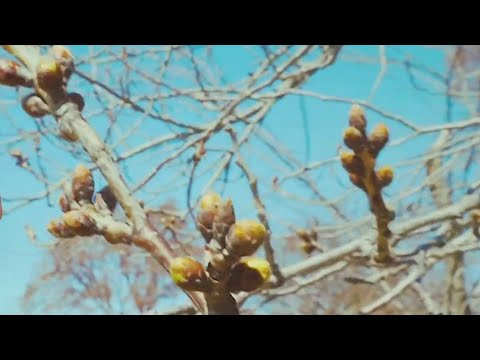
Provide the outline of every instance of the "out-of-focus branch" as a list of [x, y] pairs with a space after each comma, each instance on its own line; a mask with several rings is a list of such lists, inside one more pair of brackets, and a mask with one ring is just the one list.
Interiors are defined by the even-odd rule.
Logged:
[[428, 292], [424, 289], [420, 283], [416, 282], [415, 282], [411, 285], [411, 289], [415, 291], [418, 295], [425, 307], [429, 314], [433, 315], [440, 314], [440, 306], [433, 300]]
[[383, 296], [374, 302], [364, 307], [360, 310], [362, 314], [367, 314], [372, 312], [391, 301], [399, 295], [409, 286], [413, 283], [420, 274], [420, 270], [416, 267], [411, 270], [408, 276], [401, 281], [393, 288]]
[[372, 303], [363, 307], [361, 310], [362, 313], [370, 313], [389, 302], [398, 296], [422, 276], [427, 272], [427, 270], [439, 261], [453, 254], [474, 250], [480, 248], [480, 244], [474, 241], [474, 236], [469, 232], [465, 232], [465, 233], [456, 238], [451, 240], [448, 245], [440, 249], [436, 248], [431, 249], [417, 256], [417, 263], [410, 271], [409, 275], [402, 279], [394, 288]]
[[[444, 310], [445, 314], [461, 315], [469, 313], [467, 298], [467, 293], [465, 288], [464, 267], [463, 253], [455, 253], [452, 257], [447, 259], [447, 269], [446, 288], [444, 304]], [[436, 176], [429, 186], [432, 196], [437, 207], [440, 208], [452, 203], [451, 192], [448, 184], [443, 176]], [[443, 129], [431, 150], [432, 153], [439, 152], [444, 148], [450, 137], [450, 131]], [[456, 220], [452, 219], [446, 225], [445, 240], [449, 241], [458, 235], [460, 230]], [[442, 159], [439, 155], [438, 157], [431, 159], [426, 163], [427, 173], [430, 176], [441, 169], [442, 163]]]

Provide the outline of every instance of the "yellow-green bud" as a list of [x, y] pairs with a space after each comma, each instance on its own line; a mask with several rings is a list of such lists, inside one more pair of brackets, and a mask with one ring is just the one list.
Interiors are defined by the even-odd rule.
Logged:
[[394, 177], [394, 173], [393, 169], [389, 166], [384, 166], [376, 171], [376, 174], [379, 186], [382, 187], [388, 186], [392, 181]]
[[350, 127], [345, 130], [343, 137], [345, 145], [349, 148], [353, 150], [358, 153], [362, 150], [365, 144], [365, 140], [363, 135], [357, 128], [353, 127]]
[[378, 124], [374, 129], [370, 135], [368, 139], [369, 148], [373, 156], [376, 157], [383, 148], [389, 139], [389, 130], [385, 124]]
[[231, 226], [226, 239], [226, 245], [229, 252], [238, 256], [249, 256], [256, 252], [260, 246], [261, 246], [268, 235], [267, 230], [263, 224], [254, 220], [241, 220]]
[[242, 291], [247, 292], [251, 292], [256, 290], [264, 284], [272, 276], [272, 272], [269, 262], [263, 259], [252, 257], [242, 258], [238, 263], [234, 265], [231, 271], [231, 275], [228, 281], [227, 286], [228, 290], [234, 293]]
[[359, 157], [352, 153], [347, 152], [343, 152], [340, 154], [340, 158], [343, 166], [347, 172], [355, 174], [361, 176], [364, 174], [364, 165], [362, 161]]
[[209, 290], [210, 282], [202, 264], [190, 257], [177, 257], [172, 262], [170, 269], [170, 275], [176, 285], [185, 290], [190, 291], [197, 291], [206, 292]]

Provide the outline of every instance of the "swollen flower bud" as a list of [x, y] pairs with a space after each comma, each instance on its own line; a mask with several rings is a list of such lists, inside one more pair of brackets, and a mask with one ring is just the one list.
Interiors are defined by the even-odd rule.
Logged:
[[342, 166], [350, 173], [360, 175], [360, 176], [364, 174], [364, 165], [362, 161], [359, 157], [352, 153], [342, 152], [340, 155], [341, 163], [342, 161]]
[[222, 201], [222, 199], [219, 194], [218, 194], [214, 192], [210, 192], [203, 196], [200, 200], [200, 201], [199, 205], [201, 210], [207, 210], [212, 208], [216, 208], [221, 205]]
[[75, 236], [76, 234], [61, 220], [53, 220], [48, 224], [47, 229], [52, 235], [58, 238], [71, 238]]
[[376, 174], [379, 186], [383, 188], [383, 187], [387, 186], [392, 182], [394, 175], [393, 169], [389, 166], [384, 166], [376, 171]]
[[383, 148], [388, 141], [389, 139], [389, 132], [387, 126], [384, 124], [378, 124], [374, 129], [370, 135], [368, 139], [369, 145], [369, 147], [373, 156], [377, 156], [378, 154]]
[[363, 135], [357, 128], [353, 127], [350, 127], [346, 129], [346, 130], [343, 137], [345, 145], [356, 152], [360, 152], [364, 146], [365, 144], [365, 140]]
[[360, 132], [365, 133], [365, 130], [367, 123], [364, 111], [362, 107], [357, 104], [354, 104], [351, 109], [349, 116], [349, 125], [359, 130]]
[[263, 224], [257, 221], [251, 220], [242, 220], [235, 223], [230, 229], [226, 238], [226, 244], [228, 251], [237, 256], [249, 256], [256, 252], [260, 246], [261, 246], [268, 235], [267, 230]]
[[91, 203], [94, 192], [94, 180], [92, 175], [89, 169], [83, 165], [78, 165], [73, 174], [72, 181], [72, 193], [75, 201], [81, 204], [84, 203]]
[[175, 284], [181, 288], [188, 291], [195, 291], [208, 292], [210, 286], [210, 282], [203, 266], [196, 260], [190, 257], [178, 257], [173, 260], [170, 269], [170, 274]]
[[29, 87], [33, 87], [33, 78], [29, 71], [25, 68], [19, 64], [14, 61], [10, 60], [0, 59], [0, 84], [3, 85], [15, 87], [20, 86]]
[[263, 259], [252, 257], [247, 258], [242, 258], [238, 263], [234, 265], [231, 271], [231, 275], [227, 283], [227, 288], [230, 292], [237, 293], [241, 291], [250, 292], [257, 290], [261, 286], [270, 278], [272, 272], [269, 262]]
[[92, 220], [80, 211], [78, 210], [71, 210], [63, 215], [63, 219], [68, 228], [73, 231], [76, 235], [83, 236], [90, 236], [96, 234], [96, 229], [95, 225]]
[[39, 61], [37, 65], [37, 80], [40, 87], [45, 90], [51, 90], [59, 88], [63, 85], [63, 76], [61, 67], [59, 63], [54, 58], [47, 56], [43, 56]]
[[51, 113], [48, 106], [40, 97], [35, 94], [30, 94], [22, 99], [22, 107], [26, 113], [32, 117], [37, 118], [45, 116]]
[[224, 202], [218, 194], [212, 192], [207, 194], [200, 200], [199, 209], [197, 216], [197, 227], [204, 237], [208, 243], [215, 235], [218, 238], [224, 238], [232, 224], [235, 222], [235, 215], [233, 205], [230, 199]]

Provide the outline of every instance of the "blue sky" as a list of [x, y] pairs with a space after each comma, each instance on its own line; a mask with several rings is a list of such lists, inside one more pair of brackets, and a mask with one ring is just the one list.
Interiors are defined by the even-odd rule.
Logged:
[[[302, 162], [307, 163], [325, 159], [335, 156], [348, 120], [347, 116], [350, 104], [325, 101], [293, 95], [279, 101], [265, 119], [263, 127], [269, 131]], [[0, 223], [0, 314], [20, 313], [19, 301], [28, 282], [38, 269], [46, 250], [33, 246], [25, 234], [24, 227], [27, 223], [38, 231], [40, 241], [49, 242], [50, 236], [44, 230], [48, 221], [59, 215], [59, 210], [46, 204], [42, 199], [5, 216]], [[418, 125], [438, 124], [446, 121], [445, 98], [443, 94], [432, 95], [414, 90], [407, 74], [401, 66], [389, 65], [383, 81], [371, 103], [384, 111], [397, 114]], [[0, 192], [5, 199], [38, 194], [44, 190], [28, 173], [17, 167], [7, 151], [19, 147], [36, 163], [31, 144], [17, 144], [10, 146], [8, 142], [16, 132], [11, 123], [12, 118], [24, 130], [35, 129], [33, 121], [24, 114], [19, 105], [10, 105], [17, 97], [11, 88], [0, 87], [0, 115], [0, 121], [4, 124], [0, 129]], [[326, 70], [318, 72], [302, 89], [333, 97], [367, 100], [380, 69], [378, 62], [354, 63], [347, 58], [353, 53], [372, 58], [378, 56], [378, 46], [347, 46], [336, 64]], [[299, 222], [314, 214], [321, 214], [327, 222], [330, 215], [317, 212], [318, 206], [286, 204], [270, 193], [270, 180], [289, 171], [257, 140], [252, 140], [250, 146], [241, 153], [248, 159], [259, 178], [261, 191], [265, 193], [267, 209], [271, 210], [273, 230], [283, 231], [282, 221]], [[227, 83], [238, 81], [252, 69], [253, 59], [242, 46], [222, 46], [215, 49], [214, 55]], [[440, 49], [417, 46], [387, 46], [387, 54], [398, 59], [410, 58], [445, 74], [445, 54]], [[252, 217], [253, 203], [244, 193], [249, 191], [247, 182], [239, 177], [239, 169], [232, 169], [231, 182], [225, 190], [225, 194], [232, 197], [239, 217]], [[433, 136], [426, 136], [399, 148], [387, 148], [378, 161], [383, 164], [392, 163], [421, 154], [431, 143]], [[348, 182], [342, 171], [336, 171], [343, 185], [331, 180], [334, 174], [328, 170], [311, 173], [319, 188], [331, 198], [342, 195]], [[130, 186], [142, 178], [156, 162], [144, 162], [141, 157], [130, 162], [127, 176]], [[147, 187], [152, 191], [171, 186], [178, 180], [177, 167], [169, 166]], [[386, 122], [391, 129], [392, 141], [410, 133], [404, 126], [368, 110], [368, 118], [371, 123]], [[73, 169], [76, 164], [70, 157], [47, 143], [42, 143], [42, 151], [49, 154], [49, 159], [68, 169]], [[159, 136], [168, 133], [168, 127], [152, 120], [141, 129], [145, 134]], [[171, 111], [181, 118], [199, 123], [206, 120], [180, 106]], [[284, 189], [311, 200], [311, 195], [294, 181], [286, 182]], [[195, 180], [192, 193], [196, 199], [212, 173], [208, 173]], [[168, 199], [174, 197], [183, 209], [185, 205], [185, 187], [170, 192]], [[94, 117], [88, 120], [102, 134], [106, 133], [106, 118]], [[221, 148], [227, 146], [227, 137], [219, 135], [208, 145]], [[469, 115], [462, 107], [456, 107], [453, 119], [462, 120]], [[141, 192], [137, 195], [153, 203], [163, 196]], [[71, 46], [77, 58], [87, 54], [87, 46]], [[92, 92], [85, 92], [87, 112], [95, 101]], [[154, 159], [167, 156], [169, 149], [160, 149], [152, 152]], [[400, 180], [387, 191], [387, 198], [405, 184]], [[359, 201], [351, 210], [360, 209], [365, 214], [365, 204], [357, 192]], [[308, 141], [305, 141], [305, 133], [301, 124], [305, 117], [308, 124]], [[139, 136], [129, 141], [129, 147], [141, 143], [143, 139]], [[210, 161], [214, 162], [221, 154], [210, 151]], [[253, 161], [257, 156], [267, 162], [269, 166], [262, 165], [262, 161]], [[219, 191], [223, 189], [222, 184], [215, 184], [214, 188]], [[4, 206], [7, 211], [12, 204], [5, 200]], [[96, 175], [97, 182], [102, 185], [106, 182]], [[70, 89], [82, 92], [81, 81], [78, 88]], [[127, 112], [123, 116], [141, 116]], [[172, 80], [181, 87], [181, 80]], [[55, 203], [58, 198], [56, 193], [52, 198]], [[296, 259], [284, 259], [289, 262]]]

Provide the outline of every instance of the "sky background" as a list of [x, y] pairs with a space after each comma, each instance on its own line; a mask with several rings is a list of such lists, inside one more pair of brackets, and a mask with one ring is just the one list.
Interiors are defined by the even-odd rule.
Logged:
[[[349, 104], [338, 102], [326, 102], [292, 95], [279, 101], [268, 115], [263, 126], [270, 131], [304, 163], [327, 159], [336, 155], [341, 141], [341, 135], [348, 123]], [[28, 283], [38, 271], [46, 250], [34, 246], [25, 234], [24, 226], [28, 224], [38, 231], [39, 241], [49, 242], [51, 238], [44, 229], [47, 223], [61, 213], [56, 206], [51, 207], [43, 199], [6, 215], [0, 222], [0, 314], [21, 314], [19, 302]], [[323, 71], [319, 72], [301, 88], [334, 97], [364, 100], [368, 98], [380, 70], [378, 60], [379, 46], [346, 46], [337, 63]], [[438, 124], [447, 121], [445, 96], [440, 91], [431, 94], [415, 90], [405, 69], [401, 66], [389, 65], [385, 77], [370, 103], [388, 112], [397, 114], [418, 125]], [[0, 194], [6, 199], [41, 193], [44, 189], [28, 173], [16, 166], [14, 161], [8, 154], [8, 150], [20, 148], [35, 161], [31, 145], [13, 143], [13, 137], [18, 134], [11, 123], [20, 124], [22, 131], [35, 129], [32, 119], [25, 115], [16, 101], [17, 96], [12, 88], [0, 87], [0, 131]], [[270, 196], [270, 179], [288, 172], [279, 163], [277, 173], [275, 161], [266, 151], [258, 151], [264, 146], [254, 140], [242, 153], [249, 161], [257, 157], [268, 162], [272, 166], [263, 166], [259, 160], [252, 165], [260, 180], [261, 191], [265, 193], [267, 208], [272, 211], [273, 232], [282, 230], [282, 222], [301, 222], [305, 214], [315, 213], [315, 205], [287, 204], [282, 207], [278, 197]], [[255, 66], [252, 57], [242, 46], [220, 46], [214, 49], [214, 57], [226, 83], [237, 82]], [[411, 59], [444, 74], [446, 66], [445, 52], [437, 47], [405, 46], [387, 46], [387, 56], [399, 59]], [[238, 217], [251, 216], [253, 208], [251, 200], [244, 195], [248, 188], [247, 182], [239, 176], [239, 172], [234, 169], [231, 175], [232, 181], [225, 190], [220, 183], [213, 187], [231, 197], [236, 207]], [[416, 157], [430, 147], [433, 136], [425, 136], [402, 147], [386, 149], [379, 160], [382, 165]], [[185, 187], [173, 188], [179, 176], [175, 165], [162, 170], [161, 179], [155, 179], [146, 190], [156, 191], [167, 186], [170, 192], [167, 199], [174, 197], [181, 207], [185, 206]], [[327, 170], [313, 174], [320, 189], [331, 198], [341, 195], [349, 180], [344, 176], [338, 181], [328, 181], [333, 174]], [[72, 170], [77, 163], [56, 148], [47, 143], [42, 145], [42, 152], [49, 153], [50, 165]], [[134, 184], [148, 172], [152, 165], [139, 158], [130, 161], [126, 176], [129, 184]], [[369, 111], [367, 115], [371, 123], [385, 122], [389, 126], [393, 141], [410, 133], [404, 126]], [[201, 123], [207, 119], [185, 108], [170, 110], [187, 121]], [[156, 122], [150, 122], [141, 130], [146, 134], [158, 136], [168, 133], [168, 128]], [[285, 184], [285, 189], [308, 199], [309, 194], [292, 181]], [[194, 183], [192, 194], [199, 196], [208, 179], [208, 172]], [[159, 199], [166, 199], [160, 194], [141, 192], [136, 195], [153, 204]], [[92, 116], [90, 123], [104, 136], [106, 120]], [[75, 46], [70, 47], [78, 59], [89, 53], [88, 46]], [[468, 113], [459, 105], [453, 112], [453, 120], [464, 120]], [[85, 91], [86, 112], [93, 109], [94, 95]], [[395, 194], [399, 187], [406, 185], [400, 180], [386, 191], [387, 199]], [[218, 136], [208, 145], [220, 148], [226, 144], [225, 137]], [[166, 148], [149, 153], [150, 157], [165, 157], [170, 149]], [[139, 135], [130, 141], [128, 146], [139, 144], [145, 139]], [[348, 59], [354, 55], [361, 55], [366, 61], [359, 63]], [[308, 123], [308, 141], [301, 125], [303, 120]], [[82, 93], [81, 81], [69, 88]], [[95, 174], [99, 188], [106, 182]], [[4, 200], [4, 209], [8, 211], [12, 203]], [[296, 259], [282, 259], [283, 265]], [[175, 84], [181, 85], [181, 79], [172, 79]], [[55, 206], [58, 194], [51, 197]], [[432, 87], [429, 79], [424, 79], [426, 85]], [[218, 156], [212, 151], [211, 162]], [[359, 206], [364, 214], [365, 202]], [[329, 214], [323, 214], [326, 222]]]

